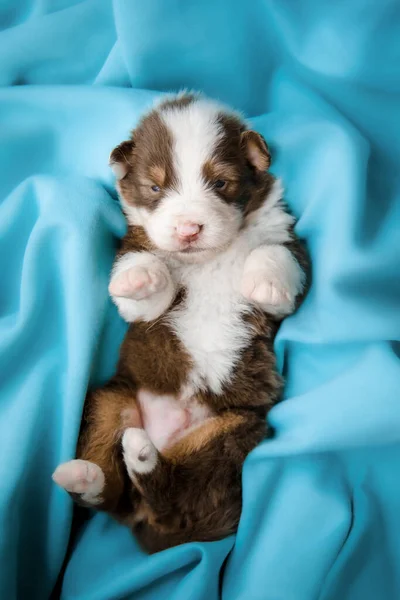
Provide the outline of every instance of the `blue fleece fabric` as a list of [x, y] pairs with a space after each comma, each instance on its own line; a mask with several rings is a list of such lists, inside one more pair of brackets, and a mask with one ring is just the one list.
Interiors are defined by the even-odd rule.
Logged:
[[237, 536], [215, 543], [193, 543], [149, 557], [142, 554], [130, 533], [103, 514], [97, 514], [82, 528], [67, 565], [62, 587], [63, 600], [104, 600], [130, 598], [137, 600], [321, 600], [398, 600], [400, 596], [400, 273], [400, 6], [397, 0], [301, 0], [80, 0], [2, 0], [0, 8], [0, 543], [0, 598], [42, 600], [50, 596], [65, 556], [71, 527], [72, 505], [69, 496], [50, 481], [55, 465], [73, 457], [86, 388], [105, 380], [112, 373], [125, 327], [107, 297], [107, 280], [117, 241], [125, 229], [107, 165], [110, 149], [125, 138], [141, 114], [160, 93], [185, 87], [199, 89], [243, 111], [271, 144], [274, 160], [273, 171], [285, 180], [288, 204], [299, 218], [297, 232], [307, 239], [313, 262], [313, 287], [302, 308], [282, 325], [276, 344], [280, 367], [287, 377], [286, 399], [270, 413], [277, 437], [256, 449], [245, 463], [243, 516]]

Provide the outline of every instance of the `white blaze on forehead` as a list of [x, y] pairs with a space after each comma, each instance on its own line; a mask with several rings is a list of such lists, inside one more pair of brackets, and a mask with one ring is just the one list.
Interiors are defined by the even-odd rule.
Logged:
[[179, 191], [187, 200], [194, 199], [190, 197], [196, 194], [203, 183], [202, 170], [204, 164], [212, 155], [223, 134], [223, 128], [218, 119], [222, 109], [217, 103], [201, 99], [184, 106], [168, 107], [160, 111], [160, 115], [170, 132], [173, 140], [173, 163], [178, 181]]

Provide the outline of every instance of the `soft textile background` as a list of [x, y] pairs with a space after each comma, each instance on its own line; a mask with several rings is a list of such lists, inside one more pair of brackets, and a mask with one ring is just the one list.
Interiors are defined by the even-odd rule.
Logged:
[[64, 559], [70, 531], [72, 507], [68, 496], [52, 484], [50, 476], [56, 464], [73, 456], [86, 385], [104, 380], [111, 374], [124, 328], [107, 297], [107, 279], [117, 239], [125, 231], [107, 165], [108, 154], [159, 92], [185, 86], [200, 89], [246, 112], [274, 149], [274, 171], [285, 179], [288, 203], [299, 217], [298, 232], [307, 238], [313, 259], [314, 279], [311, 293], [299, 312], [283, 324], [276, 345], [280, 364], [288, 376], [287, 398], [271, 415], [278, 436], [253, 452], [244, 469], [244, 509], [238, 537], [211, 544], [192, 544], [150, 557], [142, 555], [129, 533], [103, 515], [95, 515], [81, 532], [66, 570], [62, 591], [63, 600], [155, 599], [186, 600], [277, 600], [398, 600], [400, 596], [400, 206], [399, 160], [400, 154], [400, 11], [398, 0], [338, 0], [334, 2], [277, 0], [1, 0], [0, 17], [0, 448], [0, 598], [9, 599], [48, 599]]

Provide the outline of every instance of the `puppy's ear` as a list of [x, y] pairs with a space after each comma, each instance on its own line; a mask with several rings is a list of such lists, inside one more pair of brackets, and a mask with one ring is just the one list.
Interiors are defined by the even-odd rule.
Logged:
[[271, 162], [271, 158], [268, 146], [263, 137], [258, 133], [249, 129], [241, 134], [241, 145], [248, 161], [259, 173], [268, 170]]
[[133, 160], [132, 151], [134, 147], [134, 143], [132, 139], [128, 141], [125, 141], [118, 145], [111, 153], [109, 159], [109, 164], [118, 181], [124, 178], [133, 165]]

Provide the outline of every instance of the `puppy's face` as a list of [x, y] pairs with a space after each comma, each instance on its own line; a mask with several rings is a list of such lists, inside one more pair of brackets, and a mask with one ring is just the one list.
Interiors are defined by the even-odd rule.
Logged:
[[217, 105], [207, 100], [188, 95], [165, 102], [146, 116], [133, 133], [131, 140], [121, 143], [111, 154], [110, 163], [118, 181], [118, 189], [129, 224], [143, 226], [152, 246], [167, 253], [172, 253], [179, 259], [187, 261], [205, 260], [228, 246], [235, 237], [243, 222], [244, 216], [255, 193], [263, 193], [264, 180], [270, 161], [268, 149], [262, 137], [255, 132], [246, 130], [245, 126], [237, 116], [225, 112]]

